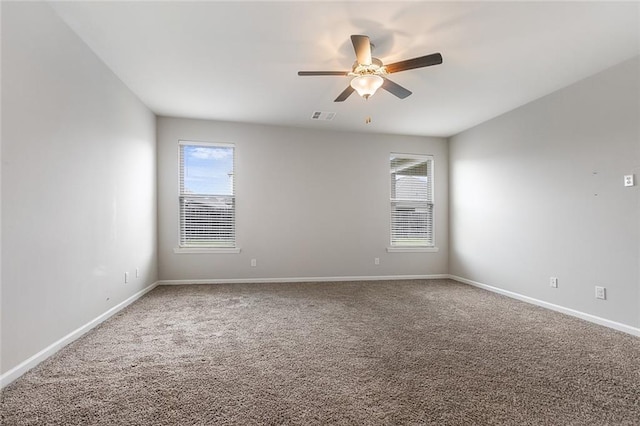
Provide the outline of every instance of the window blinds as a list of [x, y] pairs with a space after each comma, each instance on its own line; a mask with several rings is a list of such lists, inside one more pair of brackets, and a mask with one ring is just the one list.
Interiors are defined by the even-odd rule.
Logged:
[[179, 172], [180, 186], [179, 191], [180, 225], [179, 246], [184, 247], [205, 247], [222, 248], [235, 247], [235, 199], [234, 176], [234, 146], [230, 144], [217, 144], [181, 141], [179, 145]]
[[433, 224], [433, 157], [429, 156], [405, 154], [391, 154], [390, 161], [391, 195], [390, 200], [391, 246], [400, 247], [429, 247], [434, 245]]

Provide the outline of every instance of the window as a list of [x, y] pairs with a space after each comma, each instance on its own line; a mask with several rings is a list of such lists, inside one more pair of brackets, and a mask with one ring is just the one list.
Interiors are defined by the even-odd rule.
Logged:
[[422, 155], [403, 154], [391, 153], [390, 158], [390, 174], [391, 192], [390, 196], [391, 226], [391, 248], [426, 248], [434, 246], [433, 225], [433, 157]]
[[235, 248], [235, 202], [234, 179], [234, 144], [225, 144], [179, 141], [179, 198], [180, 214], [179, 247], [184, 248]]

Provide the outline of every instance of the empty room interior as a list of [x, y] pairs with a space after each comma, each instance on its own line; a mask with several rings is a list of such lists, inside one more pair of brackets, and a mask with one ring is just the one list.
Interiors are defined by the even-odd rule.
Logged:
[[640, 425], [640, 2], [357, 2], [1, 1], [1, 260], [0, 421], [3, 425], [224, 424], [489, 424]]

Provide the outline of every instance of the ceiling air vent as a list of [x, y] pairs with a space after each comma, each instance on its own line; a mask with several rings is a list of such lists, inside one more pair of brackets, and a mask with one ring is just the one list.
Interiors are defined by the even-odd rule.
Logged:
[[311, 119], [314, 120], [320, 120], [327, 121], [331, 120], [335, 117], [336, 113], [334, 112], [328, 112], [316, 111], [312, 114]]

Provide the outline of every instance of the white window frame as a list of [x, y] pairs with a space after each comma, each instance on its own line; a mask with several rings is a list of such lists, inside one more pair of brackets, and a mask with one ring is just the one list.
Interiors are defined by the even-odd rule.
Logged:
[[[232, 143], [210, 142], [187, 140], [178, 140], [178, 195], [177, 199], [178, 205], [178, 245], [174, 250], [175, 253], [240, 253], [240, 249], [237, 245], [237, 213], [235, 183], [236, 165], [236, 145]], [[201, 194], [187, 194], [184, 192], [183, 175], [183, 146], [200, 146], [209, 148], [216, 147], [233, 148], [233, 178], [231, 195]], [[182, 204], [185, 197], [209, 199], [212, 198], [230, 198], [233, 206], [233, 237], [231, 242], [227, 244], [191, 244], [183, 242], [183, 217]]]
[[[435, 167], [434, 157], [431, 155], [390, 152], [389, 157], [389, 202], [389, 216], [390, 220], [389, 225], [389, 234], [390, 244], [387, 248], [387, 252], [436, 252], [440, 250], [435, 246], [435, 187], [434, 183]], [[426, 203], [431, 212], [431, 233], [430, 231], [431, 241], [424, 244], [403, 244], [394, 239], [394, 205], [400, 202], [404, 202], [410, 205], [415, 204]], [[392, 177], [395, 171], [391, 168], [391, 158], [400, 158], [410, 160], [429, 161], [427, 181], [428, 187], [424, 199], [401, 199], [394, 197]]]

